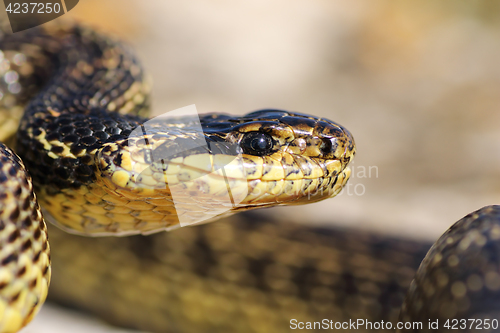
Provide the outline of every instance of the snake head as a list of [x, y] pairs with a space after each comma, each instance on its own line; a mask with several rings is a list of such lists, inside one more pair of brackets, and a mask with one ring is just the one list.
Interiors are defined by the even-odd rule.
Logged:
[[263, 206], [305, 204], [332, 197], [339, 193], [351, 175], [348, 165], [355, 155], [355, 143], [351, 133], [342, 126], [330, 120], [299, 113], [273, 109], [266, 109], [253, 112], [239, 118], [219, 115], [208, 115], [201, 119], [205, 133], [241, 147], [244, 168], [248, 183], [249, 193], [237, 209], [244, 209]]
[[107, 143], [95, 154], [98, 182], [104, 185], [107, 192], [131, 200], [141, 200], [145, 206], [152, 205], [151, 210], [166, 212], [181, 225], [201, 222], [232, 212], [276, 205], [301, 204], [318, 201], [336, 195], [344, 186], [350, 175], [348, 165], [355, 153], [354, 141], [350, 133], [343, 127], [331, 121], [302, 114], [276, 110], [261, 110], [239, 117], [220, 114], [211, 114], [173, 119], [155, 118], [136, 128], [128, 138], [119, 142]]

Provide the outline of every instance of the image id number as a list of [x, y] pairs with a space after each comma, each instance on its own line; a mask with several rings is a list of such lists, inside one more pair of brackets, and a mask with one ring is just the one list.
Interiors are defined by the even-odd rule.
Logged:
[[6, 9], [7, 13], [12, 14], [40, 14], [61, 13], [61, 5], [58, 3], [48, 3], [24, 2], [22, 3], [9, 3]]

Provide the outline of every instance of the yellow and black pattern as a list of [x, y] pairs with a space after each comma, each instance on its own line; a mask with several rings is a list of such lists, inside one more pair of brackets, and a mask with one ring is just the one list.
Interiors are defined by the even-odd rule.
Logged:
[[[336, 195], [346, 183], [350, 175], [348, 164], [354, 155], [354, 144], [349, 132], [333, 122], [311, 118], [300, 114], [274, 110], [263, 110], [240, 117], [213, 114], [200, 117], [202, 133], [183, 125], [162, 123], [160, 128], [149, 128], [147, 133], [137, 137], [115, 137], [116, 141], [107, 142], [94, 150], [92, 174], [92, 181], [77, 188], [62, 188], [58, 194], [42, 197], [43, 206], [55, 220], [65, 228], [78, 233], [100, 235], [113, 234], [117, 235], [147, 233], [179, 227], [178, 215], [182, 215], [185, 220], [194, 221], [218, 209], [227, 212], [227, 183], [229, 179], [233, 197], [239, 199], [232, 208], [231, 212], [281, 204], [301, 204], [319, 200]], [[265, 133], [274, 141], [272, 151], [262, 156], [235, 153], [248, 134]], [[305, 135], [295, 130], [293, 122], [301, 119], [312, 121], [314, 133]], [[208, 143], [188, 152], [175, 150], [182, 146], [180, 140], [201, 140]], [[334, 147], [330, 145], [322, 151], [313, 149], [311, 140], [333, 141]], [[291, 146], [297, 141], [308, 142], [300, 153], [293, 153]], [[168, 156], [167, 164], [155, 163], [150, 155]], [[176, 197], [176, 204], [174, 208], [172, 191], [185, 194]], [[248, 131], [246, 124], [252, 124], [252, 131]], [[286, 132], [280, 131], [281, 127], [287, 128]], [[285, 138], [291, 142], [281, 143]]]
[[51, 275], [50, 264], [50, 252], [47, 235], [47, 229], [35, 196], [30, 178], [20, 159], [8, 148], [0, 143], [0, 332], [16, 332], [25, 325], [36, 315], [46, 298]]

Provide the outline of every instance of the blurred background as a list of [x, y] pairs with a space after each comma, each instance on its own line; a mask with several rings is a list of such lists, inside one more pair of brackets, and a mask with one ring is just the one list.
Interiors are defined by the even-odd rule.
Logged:
[[[253, 0], [184, 1], [162, 0], [82, 0], [68, 15], [127, 41], [133, 46], [154, 80], [153, 112], [159, 114], [192, 104], [201, 112], [220, 112], [240, 114], [267, 107], [280, 108], [327, 117], [347, 127], [357, 140], [357, 154], [349, 187], [335, 199], [305, 206], [268, 209], [265, 213], [304, 223], [324, 224], [329, 223], [420, 239], [434, 240], [453, 223], [468, 213], [490, 204], [500, 203], [500, 130], [500, 2], [488, 1], [356, 0], [350, 1], [312, 0]], [[67, 315], [50, 305], [24, 332], [67, 332], [76, 321], [87, 323], [87, 319], [73, 314]], [[117, 332], [90, 322], [81, 332]]]

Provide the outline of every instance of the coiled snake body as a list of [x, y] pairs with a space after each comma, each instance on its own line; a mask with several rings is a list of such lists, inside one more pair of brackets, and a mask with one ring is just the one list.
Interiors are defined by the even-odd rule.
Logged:
[[[147, 114], [150, 85], [135, 57], [126, 46], [78, 25], [49, 24], [16, 34], [4, 32], [0, 36], [1, 110], [9, 115], [2, 128], [4, 139], [16, 133], [16, 150], [30, 174], [46, 219], [75, 234], [103, 236], [145, 234], [171, 229], [184, 221], [188, 224], [238, 211], [281, 204], [302, 204], [332, 197], [341, 190], [350, 175], [348, 165], [356, 150], [349, 131], [329, 120], [278, 110], [262, 110], [241, 117], [213, 114], [202, 116], [197, 124], [192, 118], [150, 122], [143, 118]], [[45, 299], [51, 274], [54, 278], [50, 294], [54, 300], [91, 311], [120, 325], [161, 332], [288, 332], [294, 323], [360, 319], [397, 322], [405, 291], [430, 245], [349, 231], [322, 229], [268, 221], [258, 214], [239, 215], [226, 221], [147, 236], [93, 238], [69, 235], [53, 227], [49, 228], [53, 267], [50, 271], [46, 228], [24, 165], [9, 148], [0, 145], [0, 265], [0, 326], [4, 332], [14, 332], [29, 322]], [[400, 320], [425, 322], [429, 319], [495, 316], [495, 293], [499, 288], [497, 259], [497, 207], [489, 207], [457, 223], [431, 250], [410, 288]], [[230, 206], [222, 199], [228, 185], [232, 188]], [[23, 113], [18, 130], [11, 123]]]

